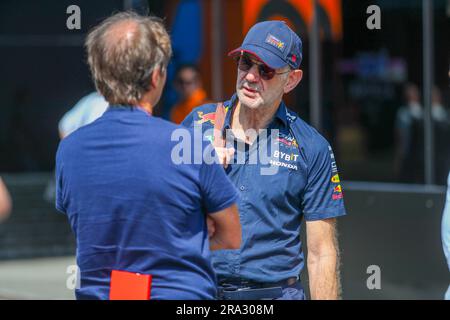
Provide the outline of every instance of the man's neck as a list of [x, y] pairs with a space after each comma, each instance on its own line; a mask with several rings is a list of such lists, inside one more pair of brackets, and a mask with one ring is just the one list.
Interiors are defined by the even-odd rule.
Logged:
[[153, 105], [150, 101], [150, 99], [141, 99], [141, 100], [138, 104], [139, 107], [148, 113], [151, 114], [153, 113]]
[[254, 109], [241, 104], [239, 100], [233, 112], [232, 119], [232, 129], [235, 136], [240, 139], [246, 142], [251, 144], [254, 139], [245, 135], [245, 131], [252, 129], [259, 133], [259, 130], [266, 129], [269, 125], [278, 109], [281, 100], [271, 106], [264, 107], [264, 106]]

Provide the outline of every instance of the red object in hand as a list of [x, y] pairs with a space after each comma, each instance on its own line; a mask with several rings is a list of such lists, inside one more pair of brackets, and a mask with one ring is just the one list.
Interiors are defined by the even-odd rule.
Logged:
[[151, 292], [152, 276], [129, 272], [116, 270], [113, 270], [111, 274], [110, 287], [110, 300], [149, 300], [150, 298]]

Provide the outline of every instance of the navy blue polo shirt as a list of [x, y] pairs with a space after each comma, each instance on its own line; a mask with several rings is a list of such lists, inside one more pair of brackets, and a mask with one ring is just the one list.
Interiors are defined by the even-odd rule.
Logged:
[[57, 209], [66, 213], [76, 237], [77, 249], [77, 263], [81, 273], [81, 287], [75, 291], [78, 299], [108, 299], [110, 275], [113, 269], [153, 275], [151, 299], [214, 299], [216, 294], [216, 278], [211, 265], [205, 214], [217, 212], [231, 206], [237, 199], [238, 193], [219, 164], [175, 164], [171, 157], [172, 150], [179, 141], [170, 141], [174, 129], [187, 129], [149, 115], [141, 109], [123, 106], [112, 106], [95, 122], [76, 131], [61, 141], [56, 155]]
[[[239, 250], [220, 250], [213, 253], [213, 265], [219, 280], [236, 281], [277, 282], [299, 275], [304, 265], [304, 259], [300, 234], [300, 228], [303, 219], [310, 221], [337, 217], [345, 214], [342, 189], [333, 152], [329, 144], [317, 131], [302, 120], [294, 113], [288, 110], [282, 101], [268, 129], [267, 139], [261, 139], [259, 134], [257, 142], [237, 152], [227, 170], [228, 175], [240, 192], [239, 210], [242, 229], [242, 244]], [[206, 135], [214, 125], [216, 104], [207, 104], [194, 109], [182, 123], [188, 127], [201, 126]], [[232, 111], [237, 101], [235, 94], [230, 100], [223, 103], [227, 111], [224, 126], [224, 135], [227, 131], [227, 145], [233, 145], [237, 149], [238, 141], [230, 132]], [[251, 161], [263, 146], [267, 155], [267, 161]], [[275, 169], [275, 174], [263, 174], [262, 168]]]

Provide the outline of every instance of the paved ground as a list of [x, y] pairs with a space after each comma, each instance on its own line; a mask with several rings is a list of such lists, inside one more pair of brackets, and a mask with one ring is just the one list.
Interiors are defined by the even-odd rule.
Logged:
[[67, 268], [71, 265], [75, 265], [75, 257], [59, 257], [57, 258], [48, 258], [5, 261], [0, 261], [0, 299], [55, 299], [74, 300], [74, 291], [67, 288], [66, 283], [71, 275], [67, 273]]
[[[51, 300], [55, 299], [74, 300], [74, 295], [73, 290], [68, 289], [66, 286], [71, 274], [67, 274], [68, 267], [75, 265], [75, 257], [58, 257], [56, 258], [47, 258], [4, 261], [0, 261], [0, 299], [26, 299]], [[381, 290], [353, 290], [352, 296], [346, 296], [344, 291], [344, 298], [350, 299], [443, 299], [445, 290], [448, 288], [445, 284], [438, 287], [429, 286], [420, 288], [405, 284], [404, 285], [394, 284], [387, 281], [383, 281]], [[350, 285], [357, 289], [361, 287], [359, 283], [351, 283]]]

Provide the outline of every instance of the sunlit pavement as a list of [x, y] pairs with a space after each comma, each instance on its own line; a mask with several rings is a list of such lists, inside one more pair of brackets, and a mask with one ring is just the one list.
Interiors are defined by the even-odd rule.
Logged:
[[[0, 261], [0, 300], [5, 299], [10, 299], [62, 300], [74, 300], [74, 291], [67, 288], [67, 283], [74, 285], [70, 278], [73, 273], [67, 273], [71, 266], [75, 266], [75, 257], [60, 257], [56, 258], [47, 258], [5, 261]], [[348, 299], [437, 299], [443, 299], [447, 285], [422, 287], [416, 287], [406, 284], [402, 285], [390, 283], [390, 281], [383, 281], [381, 290], [362, 290], [359, 292], [355, 291], [351, 297], [345, 297]], [[357, 288], [362, 287], [357, 283], [353, 284], [349, 283], [349, 287], [353, 285]]]
[[0, 299], [51, 299], [74, 300], [74, 291], [67, 288], [67, 282], [71, 274], [67, 273], [68, 267], [75, 264], [75, 257], [59, 257], [55, 258], [45, 258], [7, 261], [0, 261]]

